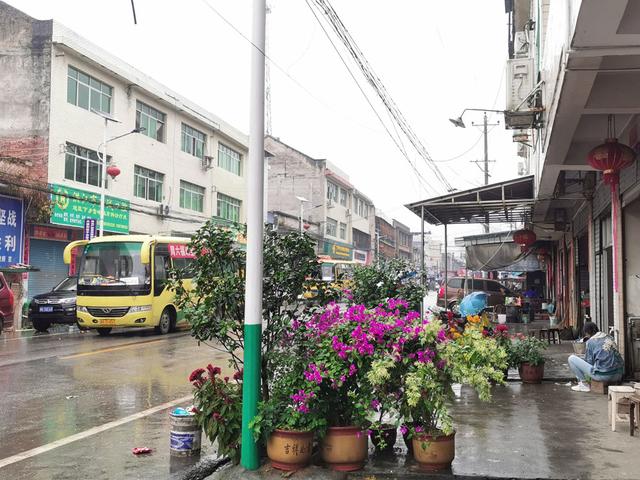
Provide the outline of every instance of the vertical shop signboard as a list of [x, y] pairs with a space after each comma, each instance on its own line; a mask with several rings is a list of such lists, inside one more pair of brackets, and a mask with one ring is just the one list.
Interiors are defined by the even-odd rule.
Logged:
[[0, 195], [0, 267], [8, 267], [22, 262], [23, 242], [24, 233], [23, 216], [23, 199]]

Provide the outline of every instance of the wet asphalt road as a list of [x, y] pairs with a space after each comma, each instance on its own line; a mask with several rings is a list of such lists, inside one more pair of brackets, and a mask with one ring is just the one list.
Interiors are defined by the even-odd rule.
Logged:
[[[128, 330], [100, 338], [95, 332], [35, 335], [3, 333], [0, 339], [0, 479], [159, 479], [177, 477], [179, 471], [190, 466], [189, 462], [170, 462], [168, 413], [172, 407], [162, 405], [182, 399], [179, 405], [188, 406], [191, 389], [187, 376], [194, 369], [212, 363], [226, 370], [227, 364], [224, 355], [208, 346], [200, 345], [185, 331], [158, 337], [152, 330]], [[131, 453], [131, 448], [147, 445], [155, 450], [151, 455], [136, 457]], [[203, 437], [203, 455], [212, 448]], [[19, 459], [18, 455], [27, 453], [28, 458]], [[109, 422], [120, 421], [115, 427]]]

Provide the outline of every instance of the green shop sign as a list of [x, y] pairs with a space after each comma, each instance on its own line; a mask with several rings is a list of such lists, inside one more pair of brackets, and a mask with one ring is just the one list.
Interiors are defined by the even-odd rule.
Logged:
[[[62, 185], [52, 184], [52, 211], [50, 220], [52, 224], [83, 228], [85, 218], [94, 218], [99, 221], [100, 209], [100, 194], [72, 188]], [[105, 231], [125, 234], [129, 233], [129, 214], [130, 202], [122, 199], [105, 196]]]
[[334, 259], [345, 260], [352, 260], [353, 256], [353, 248], [347, 245], [335, 243], [324, 239], [324, 244], [323, 253], [329, 256]]

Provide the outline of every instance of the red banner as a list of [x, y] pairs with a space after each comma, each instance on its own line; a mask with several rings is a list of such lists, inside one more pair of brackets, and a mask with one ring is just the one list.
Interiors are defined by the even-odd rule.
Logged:
[[196, 257], [194, 253], [189, 249], [187, 245], [183, 244], [169, 244], [169, 253], [171, 258], [180, 259], [195, 259]]

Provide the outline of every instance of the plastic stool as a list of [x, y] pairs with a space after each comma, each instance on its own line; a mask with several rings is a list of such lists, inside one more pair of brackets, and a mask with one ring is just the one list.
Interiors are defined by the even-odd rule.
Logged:
[[621, 400], [628, 399], [631, 395], [635, 393], [635, 389], [630, 386], [612, 386], [614, 385], [608, 387], [608, 405], [609, 419], [612, 431], [615, 431], [617, 421], [624, 421], [628, 418], [621, 418], [618, 413], [618, 405]]

